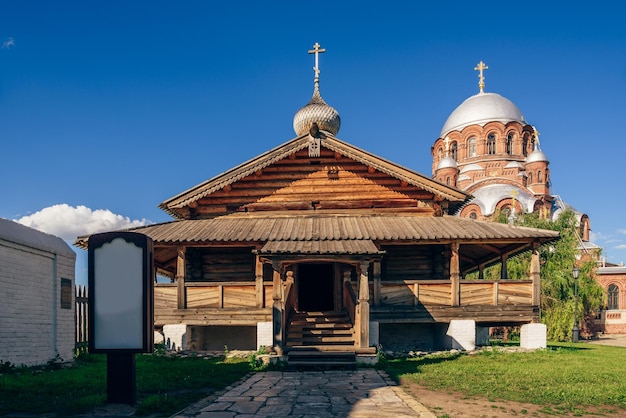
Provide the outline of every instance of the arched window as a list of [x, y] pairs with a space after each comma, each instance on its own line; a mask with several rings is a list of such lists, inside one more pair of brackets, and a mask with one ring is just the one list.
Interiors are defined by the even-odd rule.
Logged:
[[525, 158], [528, 154], [528, 134], [524, 134], [522, 142], [522, 153]]
[[437, 152], [438, 160], [439, 161], [441, 161], [443, 158], [443, 149], [441, 148], [439, 148]]
[[477, 156], [476, 149], [476, 139], [475, 137], [471, 137], [468, 141], [468, 158], [472, 158]]
[[488, 135], [487, 144], [487, 154], [490, 155], [495, 155], [496, 153], [496, 139], [495, 134], [490, 134]]
[[514, 137], [513, 133], [509, 133], [507, 137], [506, 144], [506, 154], [511, 155], [513, 152], [513, 141]]
[[542, 182], [542, 173], [543, 172], [539, 171], [537, 173], [537, 182], [540, 183]]
[[613, 284], [608, 287], [608, 304], [607, 306], [609, 310], [615, 309], [619, 309], [619, 288], [614, 284]]
[[450, 156], [456, 161], [458, 161], [458, 145], [456, 141], [452, 142], [450, 150]]
[[446, 180], [446, 185], [448, 185], [449, 187], [450, 183], [450, 177], [447, 177]]
[[477, 215], [476, 212], [472, 211], [469, 215], [469, 218], [472, 219], [477, 219]]
[[528, 184], [532, 184], [533, 179], [532, 172], [529, 172], [528, 175], [527, 180], [528, 178], [527, 182]]

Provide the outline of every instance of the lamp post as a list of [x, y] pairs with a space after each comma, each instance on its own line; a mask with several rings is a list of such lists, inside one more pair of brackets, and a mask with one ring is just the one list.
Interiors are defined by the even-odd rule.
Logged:
[[580, 269], [578, 267], [574, 267], [572, 271], [572, 275], [574, 279], [575, 289], [575, 295], [574, 318], [574, 322], [572, 330], [572, 342], [579, 342], [579, 333], [577, 313], [578, 297], [578, 278], [580, 273]]

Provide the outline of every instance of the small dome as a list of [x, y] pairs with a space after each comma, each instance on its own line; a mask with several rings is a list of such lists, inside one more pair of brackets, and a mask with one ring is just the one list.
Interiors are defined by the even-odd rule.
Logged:
[[527, 156], [525, 161], [528, 165], [528, 163], [539, 162], [547, 162], [549, 161], [546, 155], [540, 150], [538, 146], [536, 146], [534, 150]]
[[437, 167], [437, 171], [438, 170], [445, 168], [455, 168], [455, 170], [458, 166], [457, 162], [450, 156], [445, 156], [439, 163]]
[[518, 169], [524, 170], [524, 168], [523, 164], [518, 161], [510, 161], [510, 162], [506, 164], [505, 169], [517, 168]]
[[484, 168], [477, 164], [473, 163], [467, 165], [460, 170], [460, 173], [465, 173], [471, 171], [480, 171], [484, 170]]
[[293, 124], [294, 130], [297, 136], [301, 136], [309, 132], [314, 122], [317, 123], [320, 130], [327, 131], [333, 135], [337, 134], [340, 128], [341, 121], [338, 112], [324, 101], [320, 95], [318, 82], [316, 80], [313, 95], [309, 103], [298, 110], [294, 117]]
[[515, 121], [526, 124], [523, 114], [514, 103], [500, 95], [495, 93], [487, 93], [481, 92], [468, 98], [453, 111], [445, 122], [439, 137], [443, 137], [450, 132], [456, 130], [461, 130], [467, 126], [476, 124], [482, 126], [489, 122], [498, 121], [505, 123]]

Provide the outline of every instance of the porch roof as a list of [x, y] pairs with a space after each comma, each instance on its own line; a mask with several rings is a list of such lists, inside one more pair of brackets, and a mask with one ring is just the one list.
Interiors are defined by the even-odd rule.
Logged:
[[[386, 213], [315, 213], [294, 211], [289, 213], [282, 212], [272, 213], [240, 213], [207, 219], [181, 220], [128, 229], [132, 231], [145, 234], [152, 238], [157, 245], [181, 245], [197, 243], [258, 243], [263, 244], [269, 241], [344, 241], [349, 240], [396, 241], [433, 241], [438, 242], [456, 240], [488, 243], [492, 241], [528, 242], [535, 240], [544, 243], [559, 239], [559, 233], [555, 231], [473, 220], [451, 216], [436, 217]], [[87, 248], [88, 236], [81, 236], [74, 242], [78, 247]]]

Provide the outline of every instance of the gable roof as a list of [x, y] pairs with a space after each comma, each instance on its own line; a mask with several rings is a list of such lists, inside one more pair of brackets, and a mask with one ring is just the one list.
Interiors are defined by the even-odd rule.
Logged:
[[[310, 136], [306, 134], [289, 141], [187, 190], [161, 203], [159, 207], [176, 218], [182, 218], [178, 210], [231, 184], [279, 161], [298, 151], [308, 147]], [[438, 196], [443, 200], [460, 203], [466, 201], [470, 196], [469, 194], [441, 183], [414, 171], [375, 155], [338, 139], [325, 132], [321, 142], [321, 146], [361, 163], [414, 186], [421, 188]]]

